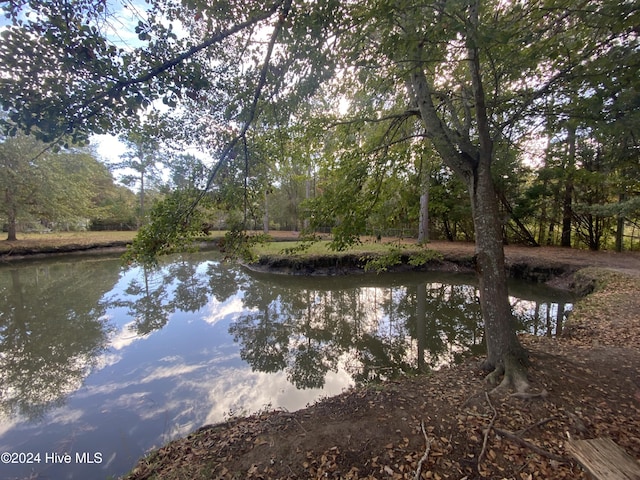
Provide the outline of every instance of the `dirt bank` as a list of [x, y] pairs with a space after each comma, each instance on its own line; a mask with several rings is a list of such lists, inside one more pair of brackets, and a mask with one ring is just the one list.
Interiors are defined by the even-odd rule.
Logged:
[[[552, 247], [541, 247], [505, 246], [506, 266], [511, 277], [542, 283], [547, 283], [560, 288], [568, 288], [573, 274], [581, 268], [594, 267], [602, 267], [634, 275], [640, 274], [640, 252], [595, 252]], [[353, 253], [346, 252], [329, 255], [263, 255], [254, 262], [246, 264], [247, 268], [257, 271], [294, 275], [339, 275], [363, 273], [367, 257], [377, 254]], [[403, 270], [461, 272], [472, 272], [475, 268], [475, 245], [471, 243], [447, 242], [432, 242], [427, 246], [441, 255], [440, 259], [431, 261], [419, 267], [408, 265], [413, 251], [411, 242], [406, 242], [406, 252], [402, 256], [402, 263], [389, 269], [394, 271]]]

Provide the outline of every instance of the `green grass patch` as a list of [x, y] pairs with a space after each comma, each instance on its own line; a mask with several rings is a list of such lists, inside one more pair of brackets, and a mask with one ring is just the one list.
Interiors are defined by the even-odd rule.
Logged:
[[[356, 245], [345, 251], [336, 251], [329, 248], [330, 242], [325, 240], [312, 243], [305, 249], [297, 249], [304, 243], [296, 241], [271, 242], [262, 244], [258, 244], [253, 247], [254, 253], [259, 256], [270, 255], [283, 255], [297, 257], [324, 255], [338, 256], [342, 254], [364, 253], [387, 254], [395, 244], [385, 243], [364, 243]], [[419, 251], [420, 247], [413, 247], [406, 249], [407, 253], [411, 250], [415, 251]]]
[[379, 273], [404, 263], [417, 267], [423, 265], [432, 260], [442, 260], [442, 255], [435, 251], [419, 245], [410, 245], [393, 242], [386, 243], [380, 242], [368, 242], [355, 245], [344, 251], [331, 250], [329, 241], [307, 242], [285, 241], [283, 242], [273, 242], [253, 245], [252, 250], [253, 257], [257, 260], [261, 258], [279, 258], [284, 257], [298, 261], [303, 261], [320, 257], [329, 258], [337, 258], [356, 255], [360, 257], [360, 263], [366, 271], [374, 271]]

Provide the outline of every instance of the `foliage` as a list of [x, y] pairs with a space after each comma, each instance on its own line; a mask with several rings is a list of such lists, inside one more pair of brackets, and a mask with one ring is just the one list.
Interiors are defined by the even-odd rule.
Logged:
[[194, 242], [206, 236], [207, 210], [212, 202], [198, 190], [176, 190], [153, 206], [151, 212], [151, 222], [140, 228], [136, 237], [124, 256], [123, 261], [127, 263], [137, 263], [145, 265], [156, 265], [158, 256], [176, 252], [189, 250], [195, 248]]
[[98, 365], [100, 356], [107, 350], [113, 328], [103, 319], [106, 312], [104, 296], [118, 281], [118, 273], [99, 262], [75, 262], [72, 275], [61, 265], [53, 263], [44, 268], [37, 264], [3, 269], [0, 278], [0, 329], [0, 374], [3, 380], [0, 389], [0, 411], [5, 415], [19, 414], [31, 420], [41, 419], [50, 410], [64, 404], [68, 395], [80, 388], [93, 368]]
[[409, 251], [407, 245], [398, 244], [394, 245], [389, 245], [387, 254], [377, 255], [368, 255], [363, 258], [365, 262], [364, 271], [374, 271], [377, 273], [385, 272], [390, 268], [401, 264], [406, 261], [410, 265], [414, 267], [422, 266], [433, 260], [441, 260], [442, 256], [439, 252], [423, 247], [417, 251], [413, 249]]
[[250, 262], [254, 261], [258, 258], [252, 248], [256, 245], [266, 243], [270, 241], [270, 237], [266, 234], [252, 235], [248, 235], [242, 226], [237, 225], [226, 232], [221, 244], [221, 249], [225, 254], [225, 258], [230, 259], [239, 259]]
[[[7, 73], [0, 82], [0, 98], [8, 116], [7, 131], [15, 134], [20, 127], [50, 140], [68, 132], [78, 142], [92, 132], [132, 130], [139, 121], [139, 114], [159, 98], [170, 109], [163, 121], [164, 134], [178, 142], [203, 144], [220, 162], [206, 183], [231, 204], [244, 204], [245, 217], [255, 224], [265, 215], [264, 192], [268, 190], [271, 224], [298, 228], [306, 216], [313, 224], [336, 229], [336, 249], [355, 243], [358, 234], [407, 227], [415, 229], [417, 195], [411, 150], [425, 141], [407, 82], [414, 56], [422, 49], [434, 67], [433, 100], [449, 139], [460, 138], [459, 151], [465, 151], [478, 140], [479, 130], [472, 128], [478, 112], [464, 49], [477, 46], [495, 158], [493, 167], [509, 222], [506, 234], [516, 239], [535, 228], [539, 240], [558, 219], [558, 185], [548, 184], [535, 199], [529, 195], [526, 175], [520, 175], [524, 149], [540, 121], [549, 127], [543, 135], [560, 139], [567, 118], [579, 119], [590, 128], [590, 137], [609, 147], [605, 155], [619, 158], [620, 178], [637, 178], [637, 75], [637, 36], [633, 32], [638, 10], [631, 4], [600, 0], [581, 10], [566, 1], [503, 4], [491, 1], [480, 1], [476, 27], [469, 22], [473, 3], [452, 1], [419, 8], [401, 1], [371, 1], [364, 4], [283, 2], [261, 5], [250, 2], [222, 3], [155, 1], [140, 15], [135, 31], [139, 42], [129, 50], [113, 45], [111, 26], [118, 21], [119, 5], [87, 0], [74, 0], [63, 5], [40, 1], [8, 3], [3, 10], [12, 24], [3, 32], [2, 63]], [[474, 234], [467, 207], [451, 218], [452, 208], [436, 202], [430, 217], [441, 237], [470, 239]], [[624, 181], [609, 188], [609, 203], [618, 191], [627, 198], [637, 195], [636, 186]], [[273, 32], [276, 48], [267, 55], [266, 32]], [[405, 11], [418, 8], [420, 23]], [[512, 52], [515, 44], [520, 45], [517, 59]], [[323, 164], [319, 179], [316, 160]], [[250, 118], [255, 129], [244, 128]]]
[[[85, 228], [87, 220], [111, 215], [108, 211], [115, 206], [114, 197], [123, 196], [118, 191], [108, 170], [88, 152], [80, 149], [54, 151], [46, 151], [46, 145], [29, 136], [20, 134], [14, 137], [6, 138], [0, 145], [0, 189], [2, 193], [0, 200], [0, 211], [13, 234], [20, 221], [33, 221], [53, 230]], [[125, 207], [120, 205], [118, 214], [126, 216]]]

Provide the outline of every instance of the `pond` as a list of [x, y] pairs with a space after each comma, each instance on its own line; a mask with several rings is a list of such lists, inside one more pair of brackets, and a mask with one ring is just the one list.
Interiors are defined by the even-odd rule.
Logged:
[[[250, 272], [237, 265], [219, 262], [211, 251], [170, 258], [160, 269], [122, 268], [118, 259], [79, 257], [0, 266], [0, 445], [2, 478], [105, 478], [125, 474], [146, 451], [202, 426], [268, 408], [294, 410], [358, 384], [443, 366], [482, 351], [482, 327], [473, 276], [418, 273], [357, 275], [346, 277], [296, 277]], [[520, 330], [540, 335], [558, 334], [573, 300], [567, 294], [538, 285], [513, 282], [511, 288], [513, 311]]]

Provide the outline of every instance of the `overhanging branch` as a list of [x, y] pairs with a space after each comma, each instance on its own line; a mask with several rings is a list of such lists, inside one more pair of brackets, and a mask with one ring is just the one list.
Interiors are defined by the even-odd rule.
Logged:
[[253, 97], [248, 113], [248, 117], [245, 121], [239, 133], [233, 137], [221, 153], [218, 161], [209, 174], [205, 187], [197, 198], [194, 203], [186, 213], [188, 215], [197, 205], [211, 187], [216, 176], [220, 170], [227, 162], [231, 154], [238, 144], [245, 136], [257, 116], [258, 103], [261, 97], [263, 89], [266, 84], [267, 75], [275, 44], [290, 11], [292, 0], [286, 0], [282, 7], [280, 15], [271, 35], [268, 46]]
[[[283, 4], [282, 0], [278, 0], [269, 8], [259, 14], [220, 32], [187, 50], [181, 54], [167, 61], [138, 77], [127, 80], [120, 80], [106, 90], [98, 93], [81, 104], [79, 107], [80, 110], [96, 105], [81, 119], [87, 120], [95, 116], [105, 107], [112, 98], [116, 97], [122, 92], [133, 86], [147, 82], [167, 71], [172, 69], [201, 51], [230, 37], [243, 30], [253, 26], [258, 23], [271, 17]], [[282, 8], [282, 12], [290, 10], [290, 2], [286, 2]], [[75, 122], [71, 122], [69, 126], [71, 130]], [[281, 25], [281, 18], [276, 26]]]

